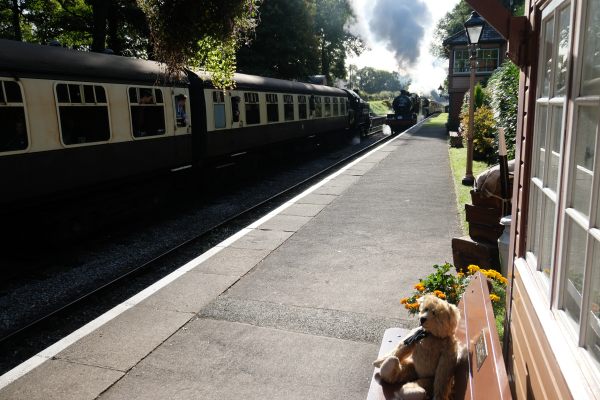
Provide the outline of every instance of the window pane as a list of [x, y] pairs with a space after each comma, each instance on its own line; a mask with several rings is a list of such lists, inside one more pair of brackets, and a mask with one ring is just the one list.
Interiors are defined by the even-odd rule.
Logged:
[[543, 196], [540, 192], [540, 189], [536, 185], [532, 184], [531, 186], [530, 211], [529, 213], [531, 221], [530, 228], [531, 231], [529, 239], [527, 242], [528, 251], [532, 252], [537, 257], [539, 254], [541, 239], [541, 231], [540, 227], [542, 218], [542, 206], [541, 201]]
[[581, 302], [583, 290], [583, 282], [585, 262], [586, 246], [586, 231], [573, 221], [567, 216], [568, 239], [566, 243], [566, 280], [564, 289], [564, 308], [567, 314], [578, 324], [580, 320], [579, 316], [580, 314]]
[[566, 92], [568, 57], [569, 53], [570, 13], [570, 6], [568, 6], [560, 11], [559, 17], [557, 58], [557, 62], [555, 74], [555, 92], [554, 96], [564, 96]]
[[95, 98], [94, 93], [93, 86], [89, 85], [84, 85], [84, 93], [85, 103], [95, 103]]
[[542, 84], [541, 97], [549, 97], [550, 78], [551, 76], [553, 59], [552, 58], [553, 49], [554, 33], [554, 18], [549, 18], [544, 24], [544, 37], [542, 41], [543, 45], [543, 50], [542, 75]]
[[81, 93], [79, 85], [71, 84], [69, 84], [68, 87], [70, 98], [70, 102], [73, 103], [82, 103]]
[[105, 91], [103, 87], [101, 86], [94, 86], [95, 90], [96, 99], [97, 103], [107, 103]]
[[324, 116], [326, 117], [330, 117], [331, 115], [331, 105], [330, 103], [326, 103], [324, 106]]
[[162, 135], [165, 134], [164, 106], [160, 105], [143, 105], [139, 106], [131, 106], [131, 112], [133, 133], [134, 137], [142, 137]]
[[544, 185], [550, 188], [555, 192], [557, 191], [557, 187], [560, 163], [560, 150], [562, 126], [562, 106], [552, 106], [550, 110], [552, 114], [552, 124], [550, 134], [551, 134], [550, 141], [550, 147], [551, 151], [549, 155], [547, 185]]
[[260, 117], [259, 104], [255, 104], [253, 103], [251, 104], [245, 104], [246, 123], [249, 125], [258, 124], [260, 124]]
[[10, 102], [17, 103], [22, 103], [22, 99], [21, 92], [19, 85], [15, 82], [10, 81], [6, 81], [4, 82], [6, 94], [6, 101], [10, 103]]
[[27, 148], [28, 144], [28, 140], [26, 127], [24, 107], [4, 107], [0, 107], [0, 121], [3, 121], [0, 125], [0, 152], [23, 150]]
[[552, 273], [552, 263], [553, 241], [555, 227], [554, 223], [555, 217], [555, 206], [554, 202], [542, 193], [540, 193], [540, 197], [542, 197], [543, 211], [543, 220], [535, 223], [537, 226], [542, 225], [542, 230], [540, 240], [540, 250], [537, 256], [538, 262], [538, 270], [542, 271], [545, 276], [549, 278]]
[[65, 145], [88, 143], [106, 141], [110, 139], [110, 130], [108, 120], [108, 106], [59, 106], [62, 139]]
[[306, 119], [307, 117], [307, 104], [305, 103], [300, 103], [299, 106], [299, 119]]
[[56, 89], [57, 99], [59, 103], [69, 103], [69, 96], [66, 84], [57, 84]]
[[279, 120], [278, 104], [267, 104], [267, 118], [268, 122], [278, 122]]
[[130, 103], [138, 103], [137, 92], [136, 88], [132, 88], [129, 88], [129, 99]]
[[591, 290], [590, 300], [588, 312], [588, 318], [586, 342], [586, 346], [588, 350], [598, 364], [599, 369], [600, 367], [600, 243], [594, 241], [594, 251], [591, 264], [592, 271]]
[[546, 153], [545, 149], [547, 147], [546, 143], [547, 129], [547, 113], [548, 107], [542, 104], [538, 104], [538, 109], [536, 113], [535, 146], [537, 161], [534, 167], [533, 175], [543, 181]]
[[155, 97], [156, 103], [163, 103], [163, 99], [162, 90], [160, 89], [155, 89]]
[[215, 104], [214, 107], [215, 129], [221, 129], [226, 127], [225, 108], [225, 104]]
[[583, 58], [583, 75], [581, 91], [583, 95], [598, 95], [600, 92], [600, 2], [591, 0], [587, 2], [588, 4], [585, 31]]
[[5, 101], [3, 85], [3, 81], [0, 81], [0, 103], [4, 103]]
[[597, 107], [587, 107], [579, 107], [577, 115], [577, 129], [574, 133], [575, 137], [575, 145], [574, 164], [572, 167], [572, 207], [576, 209], [589, 218], [589, 210], [594, 169], [594, 159], [598, 124], [597, 113]]
[[284, 117], [286, 121], [289, 121], [294, 120], [294, 105], [292, 104], [285, 104], [284, 107]]

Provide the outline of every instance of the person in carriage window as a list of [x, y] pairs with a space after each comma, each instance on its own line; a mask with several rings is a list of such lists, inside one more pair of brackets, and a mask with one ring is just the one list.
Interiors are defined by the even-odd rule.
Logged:
[[183, 127], [187, 126], [187, 122], [186, 107], [187, 96], [183, 94], [178, 94], [180, 95], [175, 96], [176, 112], [176, 119], [178, 127]]

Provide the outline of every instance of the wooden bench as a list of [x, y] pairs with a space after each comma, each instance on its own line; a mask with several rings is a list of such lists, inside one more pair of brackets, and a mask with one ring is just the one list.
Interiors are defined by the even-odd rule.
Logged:
[[[460, 341], [468, 347], [468, 357], [465, 363], [458, 368], [455, 377], [454, 399], [460, 399], [481, 400], [512, 399], [490, 299], [487, 281], [485, 276], [478, 272], [467, 287], [461, 301], [458, 306], [461, 313], [461, 319], [457, 332]], [[380, 382], [379, 369], [375, 367], [368, 395], [367, 400], [379, 400], [394, 399], [394, 393], [400, 389], [401, 384], [392, 385]], [[378, 357], [389, 354], [400, 341], [410, 331], [402, 328], [389, 328], [385, 332]]]

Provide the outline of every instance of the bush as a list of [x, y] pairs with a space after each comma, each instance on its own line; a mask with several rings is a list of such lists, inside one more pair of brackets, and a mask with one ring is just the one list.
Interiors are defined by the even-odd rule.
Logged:
[[[497, 161], [497, 143], [495, 146], [496, 136], [496, 126], [492, 109], [488, 106], [484, 105], [475, 110], [474, 115], [473, 155], [474, 160], [484, 161], [490, 164]], [[461, 123], [466, 132], [469, 122], [469, 117], [468, 112], [461, 116]]]
[[[494, 113], [494, 118], [498, 127], [504, 127], [507, 147], [508, 159], [514, 159], [515, 155], [515, 149], [517, 122], [518, 96], [519, 84], [519, 70], [517, 66], [509, 60], [506, 60], [489, 79], [487, 88], [490, 95], [490, 105]], [[497, 137], [493, 146], [497, 149]]]

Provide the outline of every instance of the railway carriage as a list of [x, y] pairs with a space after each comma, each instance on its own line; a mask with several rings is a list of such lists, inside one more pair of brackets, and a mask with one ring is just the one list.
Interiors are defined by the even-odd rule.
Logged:
[[0, 204], [4, 210], [50, 198], [54, 198], [115, 182], [136, 179], [145, 175], [178, 170], [205, 163], [214, 159], [246, 152], [256, 148], [281, 142], [348, 129], [358, 123], [349, 119], [355, 99], [346, 91], [330, 87], [240, 74], [235, 75], [236, 89], [225, 91], [215, 89], [205, 72], [187, 71], [168, 81], [161, 65], [155, 62], [104, 54], [84, 52], [55, 47], [0, 40], [0, 156], [1, 186]]

